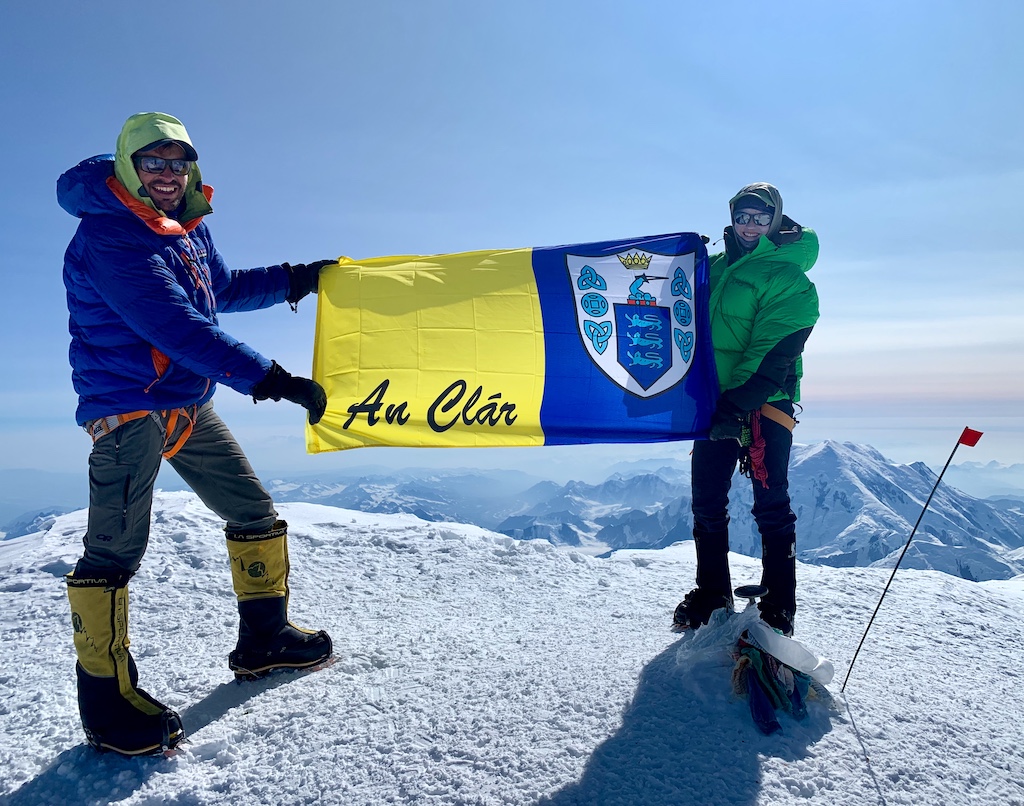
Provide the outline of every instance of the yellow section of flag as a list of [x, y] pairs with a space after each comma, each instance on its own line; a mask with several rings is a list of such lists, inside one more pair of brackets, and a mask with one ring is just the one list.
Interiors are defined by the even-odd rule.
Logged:
[[320, 274], [313, 376], [327, 390], [328, 408], [320, 423], [306, 428], [307, 448], [311, 453], [374, 445], [437, 446], [441, 447], [544, 445], [540, 416], [545, 374], [544, 328], [529, 248], [430, 256], [396, 256], [355, 261], [344, 257]]

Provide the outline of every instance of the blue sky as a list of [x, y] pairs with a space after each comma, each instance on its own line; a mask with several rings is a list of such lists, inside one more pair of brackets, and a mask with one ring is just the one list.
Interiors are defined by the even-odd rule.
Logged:
[[[800, 443], [831, 439], [872, 444], [895, 461], [943, 463], [964, 425], [987, 432], [980, 445], [957, 459], [1024, 461], [1024, 252], [1023, 6], [1013, 1], [861, 3], [556, 2], [189, 2], [157, 6], [121, 2], [21, 4], [5, 9], [0, 38], [0, 143], [7, 158], [0, 204], [0, 258], [8, 302], [0, 324], [5, 359], [0, 389], [0, 467], [84, 471], [90, 442], [75, 425], [61, 265], [76, 222], [55, 204], [54, 185], [60, 173], [89, 155], [112, 151], [119, 128], [130, 113], [160, 109], [183, 119], [197, 147], [204, 177], [216, 190], [211, 227], [221, 252], [234, 267], [347, 255], [354, 257], [545, 245], [682, 231], [721, 236], [730, 195], [752, 180], [776, 183], [792, 218], [819, 231], [821, 256], [811, 275], [820, 290], [822, 317], [806, 349]], [[414, 452], [383, 449], [305, 456], [301, 410], [288, 404], [259, 404], [223, 388], [216, 404], [261, 472], [347, 468], [369, 463], [558, 467], [568, 477], [602, 457], [685, 456], [690, 445]], [[285, 307], [222, 318], [223, 327], [296, 374], [310, 373], [315, 306], [307, 300], [295, 316]]]

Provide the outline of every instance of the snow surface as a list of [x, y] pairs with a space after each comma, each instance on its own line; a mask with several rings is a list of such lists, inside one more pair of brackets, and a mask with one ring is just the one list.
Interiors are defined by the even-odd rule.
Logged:
[[[1024, 767], [1018, 741], [1024, 714], [1024, 579], [980, 584], [932, 571], [899, 570], [843, 694], [839, 693], [854, 651], [890, 570], [801, 565], [797, 637], [835, 661], [834, 706], [816, 700], [802, 723], [782, 715], [783, 733], [765, 738], [753, 727], [746, 702], [731, 693], [729, 646], [737, 618], [682, 638], [667, 629], [673, 607], [692, 583], [695, 567], [692, 541], [655, 551], [622, 551], [605, 560], [537, 541], [519, 541], [467, 525], [428, 523], [408, 515], [376, 515], [312, 504], [280, 505], [290, 525], [292, 620], [333, 634], [337, 663], [310, 674], [283, 673], [257, 683], [235, 683], [225, 663], [238, 629], [221, 524], [191, 493], [158, 493], [150, 549], [131, 587], [131, 635], [143, 687], [181, 713], [190, 742], [171, 757], [128, 759], [85, 747], [76, 707], [73, 645], [63, 576], [78, 559], [86, 512], [59, 516], [48, 531], [0, 543], [0, 629], [5, 640], [0, 670], [0, 803], [23, 804], [631, 804], [844, 804], [991, 804], [1024, 806]], [[757, 581], [759, 561], [736, 554], [731, 557], [735, 583]]]

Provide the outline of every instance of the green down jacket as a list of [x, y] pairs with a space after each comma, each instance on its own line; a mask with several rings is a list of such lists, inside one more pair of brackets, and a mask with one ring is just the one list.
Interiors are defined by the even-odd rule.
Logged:
[[[818, 299], [815, 287], [806, 274], [816, 261], [818, 254], [818, 238], [812, 229], [803, 229], [784, 216], [786, 226], [773, 241], [762, 236], [754, 250], [729, 264], [726, 251], [710, 257], [710, 314], [712, 339], [720, 388], [723, 393], [741, 386], [757, 371], [766, 355], [784, 338], [814, 325], [819, 317]], [[768, 400], [799, 399], [799, 381], [802, 371], [798, 358], [795, 367], [796, 384], [789, 390], [781, 388]], [[731, 236], [727, 227], [727, 245]]]

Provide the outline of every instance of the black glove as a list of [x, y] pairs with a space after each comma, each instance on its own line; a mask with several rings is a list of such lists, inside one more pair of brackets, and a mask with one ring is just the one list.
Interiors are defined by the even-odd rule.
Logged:
[[310, 293], [318, 291], [318, 279], [320, 271], [326, 266], [338, 262], [334, 260], [322, 260], [307, 264], [294, 264], [282, 263], [282, 267], [289, 273], [290, 288], [286, 300], [293, 306]]
[[742, 435], [743, 429], [746, 424], [746, 413], [733, 406], [726, 401], [720, 399], [711, 419], [709, 435], [709, 439], [714, 441], [732, 439], [742, 443]]
[[274, 361], [271, 368], [265, 377], [253, 387], [251, 393], [255, 401], [271, 399], [277, 401], [284, 399], [302, 406], [309, 412], [308, 421], [312, 425], [320, 421], [325, 411], [327, 403], [327, 396], [322, 386], [313, 380], [291, 376]]

